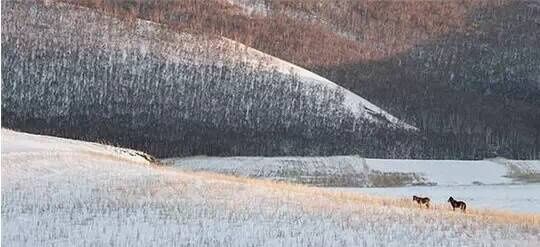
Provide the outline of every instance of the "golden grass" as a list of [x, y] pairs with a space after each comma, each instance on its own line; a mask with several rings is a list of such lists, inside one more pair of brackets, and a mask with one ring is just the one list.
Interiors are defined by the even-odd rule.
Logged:
[[[358, 208], [369, 207], [386, 207], [391, 209], [405, 209], [409, 211], [413, 214], [441, 218], [451, 221], [456, 221], [467, 219], [485, 223], [504, 224], [513, 224], [529, 228], [540, 228], [540, 214], [526, 213], [518, 213], [500, 210], [484, 209], [478, 209], [472, 208], [463, 213], [457, 210], [453, 212], [449, 204], [433, 203], [430, 209], [420, 207], [411, 200], [404, 198], [396, 198], [368, 195], [359, 193], [327, 191], [326, 189], [290, 183], [239, 177], [207, 172], [189, 172], [179, 171], [166, 167], [158, 167], [155, 169], [163, 169], [203, 180], [242, 184], [273, 192], [277, 194], [288, 194], [294, 196], [297, 201], [302, 204], [306, 210], [314, 212], [327, 211], [345, 205], [351, 206], [354, 211], [354, 205], [358, 205]], [[329, 203], [323, 204], [319, 203], [321, 199]], [[392, 214], [392, 210], [388, 211]]]
[[[330, 191], [326, 189], [297, 184], [233, 176], [207, 172], [196, 172], [180, 171], [174, 168], [158, 165], [144, 165], [145, 161], [139, 164], [164, 176], [175, 178], [173, 183], [167, 185], [181, 187], [186, 185], [186, 178], [192, 178], [207, 184], [213, 183], [208, 192], [219, 196], [223, 189], [223, 184], [238, 186], [243, 186], [263, 191], [277, 201], [290, 200], [300, 203], [305, 210], [315, 213], [323, 211], [336, 210], [346, 205], [353, 210], [368, 207], [383, 207], [390, 208], [389, 212], [405, 209], [411, 213], [419, 215], [435, 217], [443, 217], [448, 220], [470, 219], [488, 223], [515, 224], [526, 227], [540, 228], [540, 214], [524, 213], [518, 213], [499, 210], [469, 208], [465, 214], [457, 211], [452, 211], [447, 203], [433, 203], [430, 209], [420, 207], [408, 198], [394, 198], [368, 195], [359, 193]], [[108, 146], [100, 144], [87, 145], [83, 142], [73, 141], [75, 143], [83, 144], [83, 149], [74, 153], [88, 159], [127, 161], [133, 164], [134, 160], [127, 158], [126, 154], [112, 153]], [[3, 168], [21, 157], [15, 153], [2, 153]], [[70, 151], [47, 152], [47, 155], [64, 155], [70, 153], [75, 154]], [[103, 151], [93, 148], [102, 147]], [[3, 130], [3, 134], [10, 133]], [[3, 169], [3, 173], [9, 171]], [[38, 159], [41, 157], [33, 157]]]
[[[204, 188], [205, 198], [220, 198], [232, 207], [248, 207], [250, 200], [262, 199], [272, 201], [274, 206], [281, 203], [298, 205], [305, 213], [318, 214], [338, 213], [351, 216], [357, 213], [382, 212], [392, 215], [410, 217], [422, 217], [426, 219], [440, 220], [441, 219], [460, 225], [464, 222], [477, 222], [485, 224], [511, 224], [524, 229], [528, 229], [540, 233], [540, 214], [526, 213], [516, 213], [507, 211], [469, 208], [466, 213], [451, 210], [448, 204], [434, 203], [430, 209], [419, 206], [408, 198], [394, 198], [368, 195], [357, 193], [330, 191], [325, 189], [303, 185], [233, 176], [207, 172], [193, 172], [181, 171], [167, 166], [143, 164], [143, 161], [140, 165], [142, 174], [149, 174], [160, 177], [157, 184], [150, 184], [149, 195], [162, 193], [175, 192], [170, 195], [180, 196], [177, 191], [193, 188], [193, 184], [201, 184]], [[40, 156], [27, 156], [20, 156], [18, 152], [12, 153], [2, 153], [2, 168], [3, 176], [10, 176], [9, 164], [22, 164], [29, 163], [16, 161], [23, 158], [40, 160], [45, 155], [59, 155], [58, 159], [71, 156], [62, 156], [70, 152], [79, 159], [95, 160], [113, 160], [129, 162], [124, 164], [136, 165], [131, 159], [125, 158], [125, 154], [111, 154], [105, 145], [96, 145], [83, 145], [81, 150], [72, 152], [68, 151], [45, 152]], [[248, 189], [243, 194], [248, 196], [237, 200], [231, 193]], [[103, 152], [93, 149], [100, 146], [104, 148]], [[268, 210], [275, 210], [275, 207], [269, 207]]]

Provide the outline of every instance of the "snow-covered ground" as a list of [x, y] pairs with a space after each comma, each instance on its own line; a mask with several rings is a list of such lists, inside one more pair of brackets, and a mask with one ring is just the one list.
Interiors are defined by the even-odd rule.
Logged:
[[460, 185], [483, 184], [506, 184], [517, 183], [517, 177], [512, 176], [513, 170], [532, 176], [540, 176], [540, 161], [524, 161], [500, 159], [473, 161], [445, 160], [402, 160], [380, 159], [366, 159], [367, 166], [372, 169], [389, 172], [411, 172], [420, 174], [431, 182], [440, 185]]
[[343, 192], [330, 192], [322, 189], [206, 173], [191, 173], [168, 167], [153, 165], [134, 151], [96, 144], [2, 130], [1, 170], [2, 184], [2, 246], [148, 246], [171, 245], [216, 246], [398, 246], [408, 245], [439, 246], [477, 246], [482, 245], [505, 246], [538, 246], [540, 242], [540, 216], [472, 210], [466, 214], [455, 213], [445, 208], [427, 210], [419, 208], [408, 200], [387, 199]]
[[411, 186], [395, 188], [372, 188], [342, 189], [348, 191], [357, 191], [377, 195], [404, 197], [408, 198], [412, 195], [427, 196], [438, 202], [445, 202], [451, 196], [468, 202], [470, 207], [476, 207], [540, 213], [540, 184], [527, 182], [538, 182], [540, 177], [540, 160], [510, 160], [498, 158], [489, 160], [475, 161], [433, 160], [400, 160], [366, 159], [366, 164], [372, 169], [390, 172], [411, 172], [420, 174], [429, 181], [437, 184], [437, 186]]
[[[305, 178], [327, 178], [336, 181], [342, 179], [349, 179], [344, 182], [355, 182], [348, 185], [342, 183], [342, 186], [353, 187], [390, 187], [410, 185], [437, 185], [441, 186], [456, 185], [491, 185], [524, 183], [538, 180], [540, 176], [540, 161], [523, 161], [500, 159], [473, 161], [439, 160], [403, 160], [381, 159], [366, 159], [356, 156], [308, 157], [214, 157], [199, 156], [164, 160], [167, 164], [171, 164], [180, 169], [195, 171], [210, 171], [232, 175], [298, 182], [310, 182]], [[312, 183], [317, 185], [334, 186], [330, 184]]]
[[[323, 181], [326, 178], [333, 179], [349, 178], [348, 182], [353, 183], [353, 185], [361, 186], [368, 183], [368, 179], [369, 169], [362, 165], [363, 159], [357, 156], [310, 157], [218, 157], [197, 156], [193, 157], [164, 159], [163, 163], [171, 165], [179, 169], [191, 171], [210, 171], [230, 175], [291, 182], [305, 183], [328, 186], [334, 184], [328, 184]], [[343, 182], [341, 185], [346, 186]], [[332, 181], [335, 183], [339, 181]]]
[[[451, 196], [467, 201], [473, 207], [540, 213], [540, 184], [527, 182], [537, 181], [540, 176], [540, 161], [523, 161], [500, 159], [473, 161], [439, 160], [408, 160], [364, 159], [358, 156], [308, 157], [211, 157], [200, 156], [177, 159], [171, 159], [164, 161], [180, 169], [194, 171], [209, 171], [238, 176], [261, 178], [282, 181], [296, 182], [328, 187], [348, 187], [337, 189], [341, 191], [360, 192], [377, 195], [409, 198], [413, 195], [429, 196], [434, 201], [443, 203]], [[415, 184], [430, 185], [435, 186], [410, 186]]]
[[480, 186], [470, 185], [448, 186], [415, 186], [384, 188], [332, 188], [332, 190], [367, 193], [373, 195], [381, 196], [402, 197], [406, 199], [410, 199], [414, 195], [430, 197], [432, 201], [442, 203], [446, 202], [451, 195], [458, 200], [462, 200], [466, 202], [469, 208], [485, 208], [514, 211], [519, 212], [540, 213], [540, 184], [522, 184], [508, 185], [504, 185], [484, 185]]

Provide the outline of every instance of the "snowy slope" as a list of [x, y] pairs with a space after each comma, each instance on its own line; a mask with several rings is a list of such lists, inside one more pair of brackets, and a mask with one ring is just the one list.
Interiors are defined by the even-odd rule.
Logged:
[[164, 164], [171, 165], [179, 169], [191, 171], [208, 171], [237, 176], [301, 183], [322, 186], [358, 186], [362, 187], [370, 184], [369, 179], [370, 171], [367, 166], [362, 165], [363, 159], [357, 156], [312, 157], [217, 157], [195, 156], [197, 157], [175, 158], [162, 160]]
[[[406, 144], [414, 141], [416, 128], [403, 122], [361, 97], [314, 73], [226, 38], [199, 34], [177, 33], [155, 23], [142, 20], [123, 21], [88, 9], [62, 4], [54, 4], [49, 7], [29, 2], [6, 1], [2, 18], [2, 68], [3, 125], [32, 132], [84, 138], [88, 140], [104, 140], [141, 150], [163, 157], [170, 157], [202, 154], [215, 155], [297, 155], [357, 153], [374, 157], [397, 155], [408, 156], [410, 151]], [[147, 135], [134, 135], [142, 131]], [[379, 140], [393, 140], [385, 143]]]
[[235, 41], [223, 38], [235, 46], [245, 50], [250, 58], [250, 62], [254, 66], [260, 66], [262, 60], [264, 67], [258, 67], [269, 71], [276, 70], [284, 74], [291, 74], [303, 82], [322, 87], [342, 92], [344, 96], [343, 104], [355, 114], [371, 121], [377, 122], [382, 121], [376, 117], [380, 117], [393, 124], [395, 127], [413, 130], [418, 130], [417, 128], [406, 123], [393, 116], [365, 99], [338, 85], [312, 72], [300, 67], [280, 59], [251, 48], [242, 45]]
[[[58, 138], [46, 136], [39, 136], [2, 129], [2, 139], [6, 141], [8, 145], [1, 145], [2, 153], [8, 153], [15, 156], [19, 155], [24, 156], [27, 154], [40, 154], [55, 153], [64, 154], [68, 156], [74, 153], [81, 152], [89, 155], [108, 156], [127, 161], [145, 164], [156, 164], [157, 160], [151, 155], [135, 150], [98, 144], [66, 139], [60, 142], [59, 143]], [[10, 141], [14, 139], [18, 141]]]
[[96, 144], [21, 133], [3, 129], [1, 158], [2, 194], [2, 246], [156, 246], [160, 245], [257, 246], [374, 246], [378, 245], [395, 246], [413, 242], [419, 245], [492, 245], [497, 246], [520, 245], [535, 245], [539, 243], [540, 220], [537, 215], [522, 215], [471, 210], [467, 215], [453, 213], [444, 207], [428, 210], [420, 209], [410, 202], [323, 191], [318, 189], [199, 173], [186, 173], [160, 166], [151, 165], [144, 159], [135, 158], [125, 152], [116, 152], [117, 148]]

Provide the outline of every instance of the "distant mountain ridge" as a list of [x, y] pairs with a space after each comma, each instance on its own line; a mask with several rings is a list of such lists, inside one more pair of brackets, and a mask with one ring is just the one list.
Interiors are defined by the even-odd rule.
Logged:
[[2, 82], [2, 125], [31, 132], [92, 140], [99, 140], [142, 150], [161, 157], [203, 154], [212, 155], [300, 155], [361, 154], [365, 156], [409, 157], [415, 154], [417, 129], [403, 122], [355, 94], [311, 72], [228, 39], [212, 36], [173, 32], [155, 23], [139, 20], [122, 20], [88, 9], [65, 4], [44, 5], [30, 2], [7, 1], [3, 3], [2, 26]]

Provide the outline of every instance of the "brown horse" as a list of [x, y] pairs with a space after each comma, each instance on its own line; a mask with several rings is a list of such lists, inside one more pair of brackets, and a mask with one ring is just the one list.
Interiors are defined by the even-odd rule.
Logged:
[[413, 201], [415, 201], [420, 205], [425, 205], [428, 209], [430, 206], [430, 199], [427, 197], [419, 197], [414, 195], [413, 197]]
[[455, 208], [460, 208], [462, 212], [465, 212], [466, 210], [466, 203], [462, 201], [457, 201], [452, 197], [451, 196], [448, 200], [448, 201], [451, 205], [454, 211], [455, 211]]

